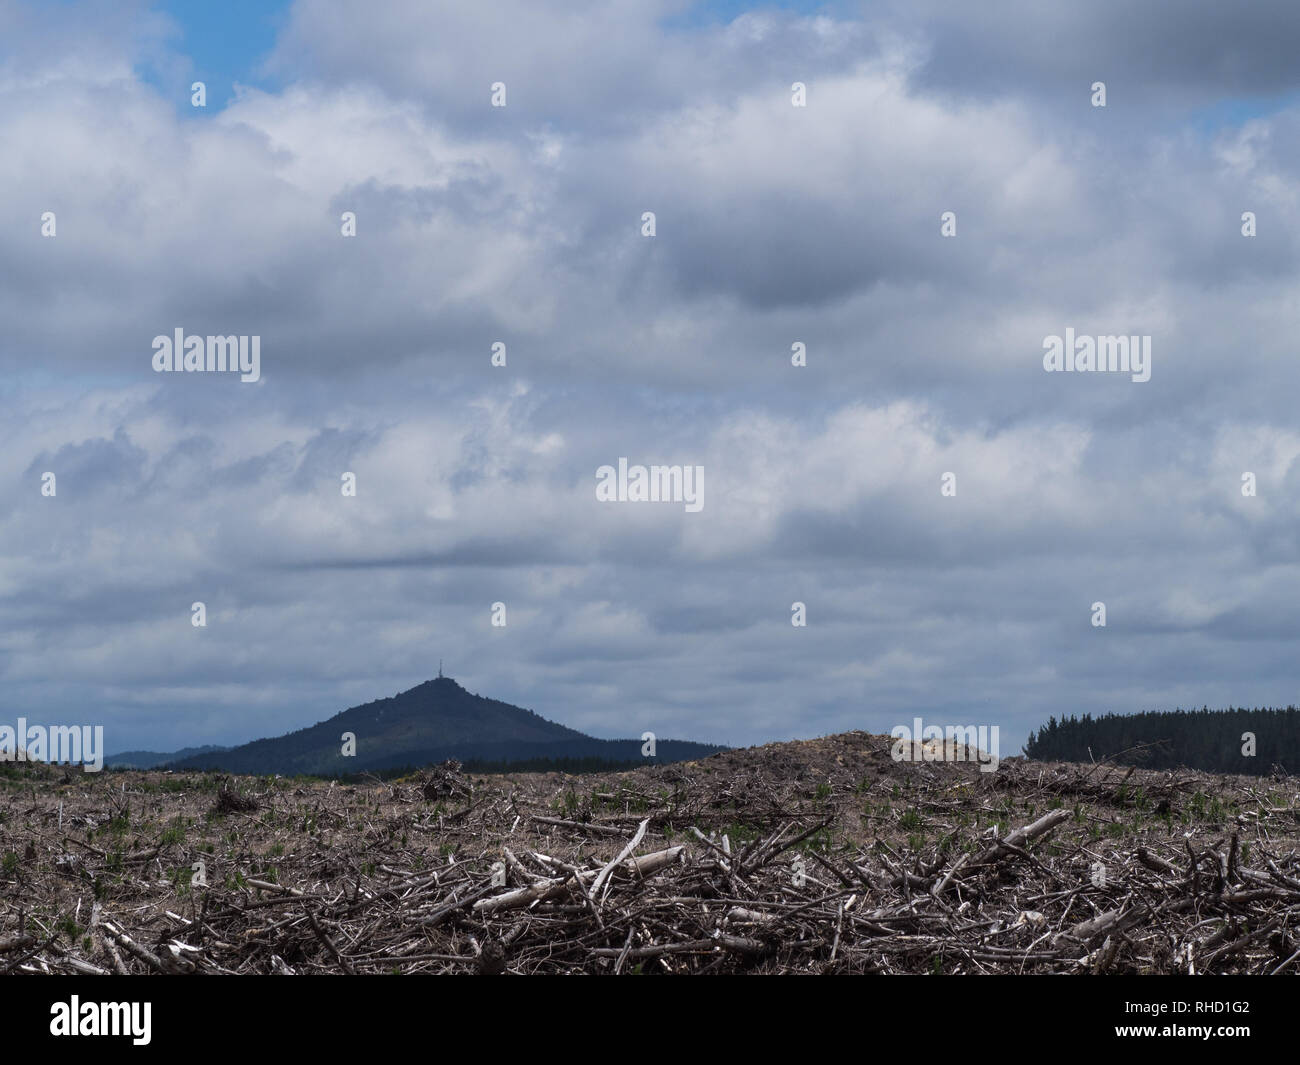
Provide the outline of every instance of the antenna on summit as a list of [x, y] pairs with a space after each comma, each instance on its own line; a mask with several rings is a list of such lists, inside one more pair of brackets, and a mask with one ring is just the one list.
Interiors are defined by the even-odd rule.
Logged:
[[440, 658], [439, 666], [438, 679], [443, 679], [443, 674], [442, 661]]

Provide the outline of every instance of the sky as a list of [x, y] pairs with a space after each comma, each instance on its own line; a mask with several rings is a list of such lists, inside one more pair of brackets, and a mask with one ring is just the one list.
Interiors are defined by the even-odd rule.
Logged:
[[[439, 665], [468, 688], [601, 737], [655, 735], [740, 745], [911, 723], [1000, 726], [1004, 757], [1051, 715], [1295, 703], [1300, 672], [1300, 455], [1297, 279], [1300, 263], [1300, 8], [1288, 3], [1043, 3], [697, 4], [666, 0], [458, 3], [0, 3], [0, 719], [103, 725], [108, 751], [238, 742], [298, 728], [429, 679]], [[259, 337], [259, 374], [156, 372], [154, 340], [175, 333]], [[620, 462], [703, 467], [703, 506], [598, 498], [599, 469]], [[1151, 374], [1049, 371], [1044, 352], [1069, 335], [1149, 337]]]

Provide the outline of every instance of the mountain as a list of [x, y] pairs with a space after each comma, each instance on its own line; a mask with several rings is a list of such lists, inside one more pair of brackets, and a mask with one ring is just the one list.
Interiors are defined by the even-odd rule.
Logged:
[[176, 752], [169, 753], [149, 751], [127, 751], [105, 757], [104, 764], [107, 768], [138, 769], [152, 769], [175, 760], [227, 750], [228, 748], [215, 745], [206, 745], [184, 748]]
[[[529, 710], [470, 693], [450, 678], [440, 677], [393, 696], [348, 709], [316, 725], [275, 738], [262, 739], [235, 747], [195, 754], [180, 753], [166, 764], [175, 769], [221, 770], [247, 774], [306, 774], [328, 776], [434, 763], [450, 759], [510, 763], [547, 759], [593, 758], [622, 762], [671, 762], [705, 757], [725, 748], [677, 740], [657, 739], [655, 759], [641, 756], [642, 740], [600, 740], [547, 720]], [[355, 756], [342, 756], [344, 733], [355, 735]]]

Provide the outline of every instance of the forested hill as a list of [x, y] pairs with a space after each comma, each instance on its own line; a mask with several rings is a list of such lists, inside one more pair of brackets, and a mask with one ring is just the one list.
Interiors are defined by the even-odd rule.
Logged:
[[[221, 770], [248, 774], [310, 774], [333, 776], [434, 763], [449, 759], [501, 766], [515, 764], [555, 765], [592, 758], [596, 764], [645, 764], [642, 739], [598, 739], [545, 719], [529, 710], [471, 693], [450, 678], [441, 676], [399, 694], [349, 709], [315, 725], [282, 736], [257, 740], [241, 746], [166, 760], [171, 769]], [[712, 745], [659, 737], [653, 761], [662, 763], [706, 757], [724, 748]], [[354, 737], [355, 752], [343, 754], [344, 736]]]
[[1124, 715], [1111, 713], [1095, 718], [1089, 714], [1050, 721], [1031, 736], [1024, 753], [1035, 760], [1086, 762], [1110, 758], [1117, 762], [1159, 769], [1186, 767], [1208, 771], [1265, 776], [1278, 767], [1292, 774], [1300, 769], [1300, 710], [1291, 705], [1285, 709], [1243, 709], [1148, 712]]

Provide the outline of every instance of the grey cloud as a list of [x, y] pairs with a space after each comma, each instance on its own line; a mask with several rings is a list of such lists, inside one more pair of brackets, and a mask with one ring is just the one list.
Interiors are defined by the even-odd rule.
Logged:
[[[167, 35], [138, 10], [52, 71], [35, 46], [0, 69], [0, 185], [14, 220], [0, 255], [1, 448], [0, 651], [6, 705], [77, 718], [88, 707], [112, 726], [111, 748], [235, 741], [298, 727], [430, 677], [440, 656], [467, 686], [604, 735], [660, 734], [739, 743], [895, 724], [916, 714], [999, 724], [1021, 737], [1050, 713], [1288, 701], [1295, 687], [1292, 635], [1300, 444], [1293, 417], [1298, 154], [1294, 108], [1203, 126], [1197, 109], [1250, 92], [1285, 94], [1289, 14], [1234, 19], [1200, 8], [1165, 36], [1109, 3], [1063, 15], [1017, 5], [1000, 12], [928, 7], [926, 25], [882, 6], [825, 22], [777, 12], [699, 28], [670, 23], [675, 7], [650, 4], [567, 24], [533, 5], [441, 15], [423, 5], [369, 11], [323, 2], [298, 4], [274, 60], [286, 87], [246, 93], [222, 113], [186, 122], [129, 71], [142, 55], [167, 62]], [[176, 328], [263, 336], [262, 383], [150, 371], [151, 337]], [[1154, 336], [1152, 382], [1043, 373], [1042, 339], [1065, 328]], [[619, 458], [706, 466], [705, 510], [597, 503], [594, 472]], [[1079, 84], [1103, 58], [1116, 73], [1105, 119], [1086, 108]], [[1273, 28], [1255, 71], [1233, 58], [1263, 25]], [[508, 112], [489, 113], [485, 86], [508, 68]], [[38, 477], [59, 470], [59, 498], [42, 500]], [[56, 209], [60, 236], [41, 239], [37, 219]], [[640, 211], [657, 211], [659, 236], [639, 237]], [[789, 106], [795, 78], [809, 82], [810, 107]], [[940, 211], [958, 212], [958, 237], [939, 236]], [[1240, 236], [1240, 211], [1258, 212], [1259, 237]], [[358, 238], [338, 235], [342, 211], [358, 212]], [[1258, 472], [1260, 496], [1240, 496], [1241, 471]], [[209, 604], [208, 629], [189, 625], [192, 601]], [[809, 628], [790, 626], [792, 601], [808, 603]], [[340, 496], [342, 471], [358, 473], [358, 498]], [[945, 470], [959, 474], [955, 500], [938, 495]], [[1105, 631], [1088, 623], [1096, 599], [1110, 608]], [[110, 79], [80, 54], [116, 57]], [[509, 347], [506, 369], [487, 362], [496, 339]], [[506, 630], [488, 624], [496, 600], [510, 609]], [[789, 365], [794, 340], [808, 344], [808, 367]]]

